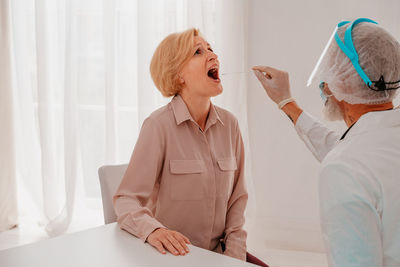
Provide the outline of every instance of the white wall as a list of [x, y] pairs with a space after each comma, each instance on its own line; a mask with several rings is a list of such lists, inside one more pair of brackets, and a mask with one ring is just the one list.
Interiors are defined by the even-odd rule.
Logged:
[[[319, 163], [315, 160], [298, 137], [289, 119], [270, 101], [254, 76], [250, 73], [248, 81], [249, 132], [252, 155], [252, 170], [256, 191], [258, 210], [257, 230], [250, 231], [249, 240], [259, 239], [269, 246], [279, 248], [318, 251], [324, 251], [319, 226], [317, 187], [317, 175]], [[306, 89], [305, 84], [336, 23], [343, 19], [352, 19], [360, 17], [368, 17], [376, 20], [400, 40], [400, 1], [396, 0], [375, 1], [369, 0], [352, 1], [348, 0], [324, 1], [318, 0], [296, 1], [284, 0], [276, 1], [250, 0], [249, 5], [248, 39], [249, 53], [249, 68], [254, 65], [268, 65], [289, 71], [292, 93], [302, 107], [315, 116], [321, 118], [322, 103], [316, 84]], [[329, 125], [341, 131], [347, 128], [341, 122]]]

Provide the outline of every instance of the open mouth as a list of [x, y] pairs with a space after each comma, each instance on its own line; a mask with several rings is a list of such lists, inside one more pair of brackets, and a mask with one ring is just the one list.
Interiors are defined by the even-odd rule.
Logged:
[[219, 80], [219, 73], [217, 68], [212, 68], [208, 71], [207, 75], [214, 80]]

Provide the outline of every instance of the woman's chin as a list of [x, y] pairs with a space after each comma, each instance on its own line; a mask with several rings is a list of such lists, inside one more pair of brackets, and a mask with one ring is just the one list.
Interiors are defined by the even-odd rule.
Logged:
[[221, 84], [219, 84], [214, 90], [213, 88], [213, 93], [211, 97], [214, 97], [219, 95], [223, 92], [223, 88]]

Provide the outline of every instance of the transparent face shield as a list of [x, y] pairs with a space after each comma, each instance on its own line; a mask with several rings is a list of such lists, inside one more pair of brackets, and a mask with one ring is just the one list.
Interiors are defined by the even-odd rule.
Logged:
[[[336, 42], [339, 47], [344, 54], [349, 58], [353, 66], [361, 78], [364, 82], [371, 90], [378, 91], [397, 90], [400, 86], [399, 85], [400, 81], [394, 81], [386, 82], [382, 75], [379, 80], [373, 81], [368, 77], [359, 64], [358, 59], [358, 54], [354, 46], [352, 38], [352, 31], [353, 27], [359, 23], [364, 22], [372, 23], [376, 24], [378, 23], [370, 19], [364, 18], [360, 18], [352, 22], [348, 21], [343, 21], [338, 24], [331, 35], [330, 38], [316, 64], [307, 82], [307, 86], [310, 86], [314, 81], [320, 69], [321, 64], [323, 61], [332, 42]], [[345, 32], [343, 40], [342, 40], [337, 33], [338, 28], [346, 26], [344, 25], [348, 25], [348, 26]]]
[[[306, 86], [309, 87], [313, 82], [314, 84], [318, 71], [319, 73], [321, 63], [322, 63], [331, 44], [337, 31], [338, 27], [336, 26], [333, 31], [327, 43], [324, 48], [322, 53], [319, 58], [311, 73], [310, 77], [308, 78]], [[320, 80], [319, 83], [321, 82]]]

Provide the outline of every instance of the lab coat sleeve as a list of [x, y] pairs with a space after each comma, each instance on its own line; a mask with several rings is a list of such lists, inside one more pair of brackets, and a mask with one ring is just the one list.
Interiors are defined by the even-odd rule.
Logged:
[[380, 218], [379, 209], [375, 206], [379, 206], [379, 198], [375, 197], [379, 194], [370, 181], [361, 172], [354, 169], [354, 167], [341, 163], [336, 163], [328, 164], [321, 169], [319, 180], [320, 212], [323, 236], [327, 251], [329, 263], [331, 267], [379, 267], [383, 266], [383, 262]]
[[144, 122], [134, 149], [131, 159], [121, 183], [113, 199], [114, 207], [121, 229], [125, 230], [144, 241], [146, 241], [148, 235], [158, 228], [164, 227], [160, 222], [155, 219], [153, 214], [147, 205], [150, 199], [156, 197], [154, 194], [154, 189], [162, 168], [164, 157], [164, 141], [163, 134], [157, 122], [149, 116]]
[[295, 128], [299, 136], [318, 161], [321, 162], [328, 153], [334, 146], [340, 138], [340, 134], [328, 128], [321, 123], [316, 119], [307, 113], [303, 111], [299, 117], [296, 123]]
[[247, 250], [246, 245], [247, 234], [243, 227], [245, 222], [245, 218], [244, 214], [248, 199], [248, 195], [244, 173], [244, 147], [243, 142], [238, 125], [236, 120], [236, 131], [237, 135], [236, 142], [236, 158], [238, 167], [235, 173], [235, 177], [233, 191], [229, 200], [226, 218], [225, 235], [224, 241], [225, 245], [225, 250], [224, 254], [241, 260], [246, 260], [246, 254]]

